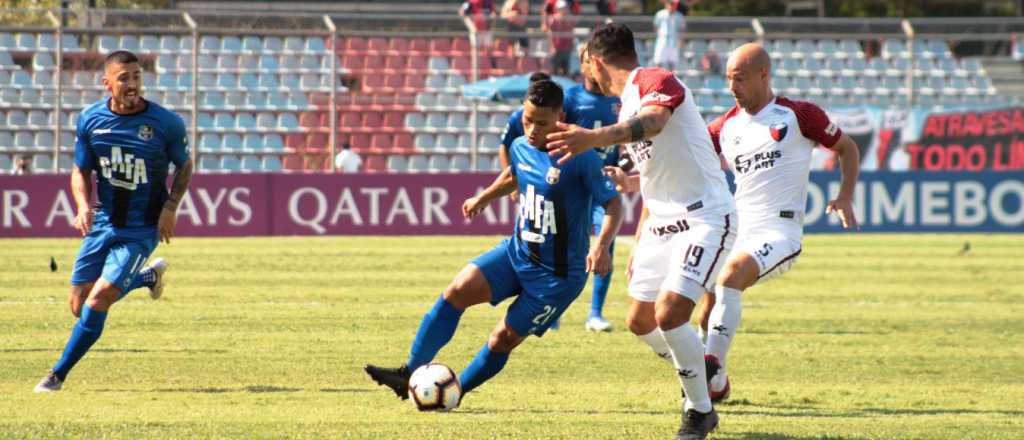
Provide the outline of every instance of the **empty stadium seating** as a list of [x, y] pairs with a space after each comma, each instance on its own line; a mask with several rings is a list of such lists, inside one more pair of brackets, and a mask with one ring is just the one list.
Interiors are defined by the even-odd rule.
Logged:
[[[104, 53], [123, 48], [138, 52], [146, 69], [146, 96], [180, 113], [189, 125], [192, 118], [192, 83], [197, 84], [199, 169], [205, 172], [230, 171], [246, 172], [323, 169], [329, 164], [329, 93], [333, 80], [338, 86], [338, 142], [348, 142], [362, 155], [367, 172], [442, 172], [471, 170], [470, 151], [477, 146], [479, 169], [496, 170], [499, 139], [512, 103], [480, 102], [475, 139], [472, 134], [471, 102], [459, 94], [470, 75], [470, 46], [466, 38], [346, 37], [334, 44], [319, 37], [240, 35], [199, 37], [199, 55], [193, 59], [193, 38], [179, 35], [62, 35], [64, 58], [59, 169], [68, 170], [78, 112], [104, 95], [97, 63]], [[977, 59], [956, 59], [944, 41], [931, 39], [883, 41], [879, 57], [868, 57], [857, 39], [778, 39], [764, 42], [772, 54], [774, 87], [779, 94], [815, 101], [827, 107], [855, 104], [900, 105], [908, 95], [906, 76], [909, 71], [920, 105], [990, 104], [1001, 99]], [[0, 172], [8, 172], [13, 153], [31, 154], [34, 169], [52, 168], [56, 93], [56, 40], [51, 33], [0, 33]], [[690, 38], [682, 50], [678, 74], [694, 94], [701, 111], [707, 116], [723, 112], [733, 105], [723, 77], [704, 73], [699, 66], [703, 56], [718, 56], [723, 63], [730, 51], [748, 40]], [[491, 51], [481, 51], [479, 77], [531, 72], [545, 67], [543, 40], [532, 42], [530, 57], [513, 58], [503, 39]], [[645, 63], [652, 53], [652, 41], [639, 41], [638, 52]], [[331, 78], [331, 51], [336, 51], [338, 77]], [[1024, 59], [1024, 44], [1014, 48]]]

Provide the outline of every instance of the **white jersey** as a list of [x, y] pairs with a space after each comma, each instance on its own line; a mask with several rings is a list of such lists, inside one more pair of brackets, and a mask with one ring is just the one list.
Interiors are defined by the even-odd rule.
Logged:
[[806, 203], [806, 195], [813, 149], [820, 144], [826, 147], [833, 147], [843, 133], [820, 108], [810, 102], [794, 101], [779, 96], [753, 116], [737, 106], [718, 118], [709, 125], [708, 129], [716, 148], [723, 154], [734, 174], [736, 186], [735, 201], [740, 219], [741, 234], [750, 225], [781, 218], [798, 220], [800, 226]]
[[685, 19], [683, 14], [677, 11], [668, 12], [665, 8], [656, 13], [653, 22], [656, 32], [656, 43], [672, 48], [677, 48], [681, 31], [683, 31], [685, 24]]
[[660, 133], [650, 139], [624, 145], [639, 173], [642, 198], [652, 217], [660, 219], [672, 219], [695, 215], [728, 213], [734, 210], [733, 200], [706, 125], [696, 106], [692, 95], [671, 72], [658, 68], [637, 68], [630, 73], [621, 96], [622, 106], [619, 115], [619, 122], [625, 121], [637, 114], [643, 106], [654, 105], [666, 107], [672, 110], [672, 115]]

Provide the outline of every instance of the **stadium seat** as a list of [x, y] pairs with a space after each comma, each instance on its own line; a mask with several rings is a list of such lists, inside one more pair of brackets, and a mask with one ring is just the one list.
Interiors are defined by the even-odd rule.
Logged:
[[453, 151], [457, 150], [458, 146], [458, 141], [456, 137], [452, 134], [444, 133], [437, 136], [435, 149], [443, 151]]
[[49, 125], [47, 114], [41, 111], [34, 110], [29, 112], [27, 116], [28, 122], [28, 127], [39, 128], [43, 128]]
[[370, 143], [370, 148], [376, 150], [387, 150], [391, 148], [393, 141], [391, 135], [382, 133], [377, 133], [372, 135]]
[[433, 149], [435, 145], [436, 141], [433, 135], [429, 134], [417, 134], [414, 139], [414, 148], [424, 151]]
[[393, 172], [406, 172], [408, 168], [406, 157], [401, 155], [390, 155], [387, 159], [387, 170]]
[[240, 39], [236, 36], [224, 36], [221, 40], [221, 45], [220, 49], [222, 53], [231, 54], [237, 54], [242, 52], [242, 43]]
[[457, 172], [464, 172], [470, 170], [470, 163], [469, 156], [465, 155], [456, 155], [451, 158], [450, 165], [450, 170]]
[[238, 113], [235, 118], [236, 125], [235, 126], [237, 129], [245, 131], [255, 130], [257, 126], [254, 115], [250, 113]]
[[221, 149], [227, 151], [239, 151], [243, 149], [242, 138], [239, 134], [235, 133], [225, 133], [222, 137]]
[[410, 129], [417, 130], [425, 127], [425, 121], [424, 117], [422, 113], [409, 113], [405, 115], [404, 125]]
[[460, 113], [452, 113], [448, 115], [447, 126], [449, 128], [453, 128], [458, 130], [465, 129], [469, 128], [469, 122], [465, 113]]
[[214, 128], [214, 118], [210, 113], [202, 112], [197, 116], [197, 123], [198, 127], [203, 128]]
[[216, 36], [211, 36], [207, 35], [200, 38], [200, 53], [205, 54], [214, 54], [219, 52], [221, 45], [220, 38]]
[[500, 140], [498, 136], [493, 134], [481, 134], [480, 137], [480, 142], [478, 146], [481, 150], [490, 151], [497, 151], [500, 143]]
[[27, 71], [18, 70], [13, 72], [10, 77], [10, 85], [15, 88], [24, 88], [32, 86], [32, 78]]
[[283, 51], [286, 53], [296, 54], [300, 53], [304, 51], [304, 42], [301, 37], [293, 36], [289, 36], [284, 39], [283, 47]]
[[407, 133], [398, 133], [393, 136], [393, 141], [392, 148], [396, 149], [400, 149], [404, 150], [411, 149], [413, 145], [413, 138], [411, 134]]
[[267, 107], [275, 109], [284, 109], [288, 107], [288, 102], [287, 98], [280, 92], [275, 90], [267, 93]]
[[263, 149], [262, 137], [256, 133], [246, 133], [243, 137], [241, 147], [243, 151], [249, 152], [253, 152]]
[[262, 143], [263, 149], [270, 151], [280, 152], [285, 150], [284, 142], [282, 138], [279, 134], [268, 134], [263, 136]]
[[416, 105], [422, 109], [428, 109], [437, 106], [436, 95], [433, 93], [426, 92], [417, 94], [415, 100]]
[[33, 143], [36, 150], [50, 150], [54, 147], [55, 139], [52, 131], [41, 131], [35, 133]]
[[263, 53], [278, 53], [283, 51], [283, 42], [280, 37], [272, 36], [268, 36], [263, 38]]
[[34, 147], [34, 137], [31, 132], [20, 131], [15, 133], [14, 138], [14, 145], [15, 149], [23, 151], [29, 150]]
[[201, 104], [205, 109], [214, 110], [222, 109], [225, 105], [225, 98], [223, 93], [218, 91], [207, 91], [205, 92], [201, 92], [202, 98]]
[[32, 58], [32, 66], [34, 70], [50, 70], [55, 68], [55, 62], [52, 55], [50, 53], [42, 52], [37, 52]]
[[325, 42], [323, 38], [317, 37], [307, 37], [304, 42], [304, 50], [306, 53], [317, 54], [323, 54], [328, 51], [325, 46]]
[[896, 57], [902, 57], [907, 55], [906, 50], [906, 44], [904, 41], [900, 40], [889, 39], [884, 41], [882, 45], [882, 56], [888, 59]]
[[33, 156], [32, 163], [32, 168], [33, 172], [40, 173], [51, 173], [53, 170], [53, 165], [52, 156], [49, 154], [38, 154]]
[[241, 42], [241, 53], [252, 54], [262, 52], [262, 42], [259, 36], [248, 35], [242, 37]]
[[191, 54], [193, 50], [194, 43], [195, 43], [194, 39], [190, 36], [183, 36], [178, 39], [178, 52], [187, 54]]
[[18, 110], [10, 110], [7, 115], [7, 125], [13, 127], [22, 127], [28, 125], [28, 118], [26, 113], [22, 111]]
[[224, 171], [230, 172], [234, 171], [236, 172], [241, 170], [241, 164], [237, 156], [228, 155], [221, 157], [220, 168]]
[[217, 151], [222, 149], [222, 141], [220, 135], [215, 133], [204, 133], [200, 135], [199, 151], [206, 152]]
[[382, 128], [382, 118], [380, 112], [368, 112], [363, 114], [362, 121], [362, 127], [377, 129]]
[[179, 48], [179, 41], [177, 36], [173, 35], [162, 35], [159, 40], [159, 52], [166, 54], [170, 54], [177, 53]]
[[430, 57], [428, 63], [428, 68], [436, 73], [445, 73], [450, 69], [447, 58], [443, 57]]
[[447, 155], [430, 155], [427, 166], [427, 171], [432, 173], [447, 172], [449, 171], [449, 160]]
[[16, 40], [12, 34], [4, 32], [0, 33], [0, 50], [6, 50], [4, 51], [14, 50], [17, 46]]
[[[256, 127], [261, 130], [271, 130], [277, 128], [277, 121], [275, 116], [272, 113], [262, 112], [257, 114], [256, 121]], [[250, 94], [250, 98], [253, 96]], [[250, 99], [250, 103], [252, 102]]]
[[262, 170], [266, 172], [280, 172], [283, 168], [282, 163], [279, 157], [275, 156], [265, 156], [262, 160]]
[[16, 49], [20, 51], [34, 51], [38, 48], [36, 41], [35, 34], [23, 32], [16, 35]]
[[216, 156], [207, 154], [201, 154], [199, 157], [199, 170], [206, 172], [220, 171], [220, 160]]
[[281, 113], [278, 118], [278, 127], [284, 130], [291, 131], [295, 130], [299, 127], [297, 119], [295, 115], [291, 113]]
[[[11, 132], [7, 131], [0, 131], [0, 148], [9, 149], [14, 147], [14, 136]], [[6, 171], [10, 167], [0, 167], [0, 171]]]

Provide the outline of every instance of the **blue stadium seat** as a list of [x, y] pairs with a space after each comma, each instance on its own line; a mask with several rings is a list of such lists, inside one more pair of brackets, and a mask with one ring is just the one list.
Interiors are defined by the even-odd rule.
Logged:
[[282, 138], [280, 135], [271, 133], [263, 136], [262, 144], [264, 149], [270, 151], [285, 151], [285, 146]]
[[6, 50], [4, 51], [14, 50], [17, 46], [16, 41], [13, 35], [9, 33], [4, 32], [0, 34], [0, 50]]
[[204, 36], [200, 38], [200, 53], [212, 54], [219, 52], [221, 47], [220, 38], [215, 36]]
[[161, 51], [160, 40], [157, 36], [153, 35], [142, 35], [139, 40], [139, 52], [144, 53], [157, 53]]
[[851, 39], [843, 39], [839, 41], [839, 53], [844, 55], [849, 58], [854, 58], [861, 57], [862, 50], [858, 41]]
[[230, 90], [225, 93], [225, 103], [229, 108], [233, 108], [237, 109], [246, 106], [246, 94], [240, 90], [236, 89], [234, 90]]
[[297, 74], [282, 74], [280, 77], [280, 81], [281, 87], [287, 89], [292, 90], [296, 90], [301, 88], [300, 81], [300, 76]]
[[469, 156], [465, 155], [454, 155], [451, 159], [449, 166], [449, 171], [461, 172], [470, 171], [470, 161]]
[[243, 54], [237, 57], [237, 68], [244, 72], [257, 72], [259, 69], [259, 58], [254, 55]]
[[241, 164], [237, 156], [227, 155], [221, 158], [220, 168], [225, 171], [232, 172], [236, 172], [241, 170]]
[[428, 61], [428, 69], [434, 71], [437, 73], [446, 73], [450, 68], [447, 58], [443, 57], [431, 57]]
[[32, 85], [39, 88], [48, 87], [54, 87], [55, 83], [53, 74], [48, 71], [35, 71], [32, 75]]
[[252, 113], [238, 113], [236, 116], [236, 128], [247, 131], [255, 129], [257, 127], [256, 123], [255, 118]]
[[203, 97], [201, 102], [202, 106], [207, 109], [214, 110], [222, 109], [225, 105], [225, 98], [223, 92], [217, 91], [206, 91], [200, 93]]
[[216, 60], [217, 64], [217, 69], [222, 72], [229, 71], [233, 71], [238, 69], [238, 62], [239, 58], [235, 55], [228, 54], [218, 56]]
[[253, 152], [263, 149], [262, 137], [258, 134], [254, 133], [248, 133], [243, 136], [242, 143], [242, 150], [248, 152]]
[[408, 168], [408, 164], [405, 156], [401, 155], [390, 155], [387, 159], [387, 169], [392, 172], [406, 172]]
[[320, 88], [320, 75], [308, 73], [301, 75], [299, 81], [298, 88], [302, 90], [316, 90]]
[[191, 89], [193, 76], [191, 73], [183, 73], [178, 75], [177, 76], [177, 87], [184, 89]]
[[209, 152], [221, 150], [222, 146], [222, 140], [219, 134], [213, 133], [205, 133], [200, 135], [199, 151], [204, 152]]
[[267, 93], [267, 106], [271, 108], [279, 109], [283, 109], [288, 106], [288, 102], [287, 98], [280, 92], [275, 89], [275, 90]]
[[33, 172], [46, 174], [47, 173], [52, 173], [53, 169], [53, 165], [52, 156], [49, 154], [38, 154], [33, 156], [32, 163], [32, 168]]
[[51, 131], [41, 131], [35, 133], [34, 140], [34, 147], [38, 150], [52, 150], [54, 144], [55, 139]]
[[[14, 136], [11, 132], [7, 131], [0, 131], [0, 148], [10, 149], [14, 147]], [[0, 167], [0, 171], [4, 171], [9, 169], [9, 165], [8, 167]]]
[[280, 172], [283, 168], [282, 163], [279, 157], [275, 156], [265, 156], [262, 160], [262, 170], [266, 172]]
[[243, 155], [241, 162], [241, 170], [244, 172], [258, 172], [262, 170], [262, 162], [258, 156], [252, 155]]
[[190, 54], [193, 50], [194, 40], [191, 36], [184, 36], [180, 37], [178, 41], [179, 45], [178, 51], [182, 53], [186, 53]]
[[468, 133], [460, 133], [457, 138], [457, 150], [467, 150], [471, 149], [473, 144], [472, 139], [472, 135]]
[[58, 158], [58, 167], [61, 172], [69, 172], [73, 168], [74, 164], [72, 155], [65, 154], [61, 154]]
[[173, 35], [164, 35], [160, 37], [159, 49], [161, 53], [170, 54], [177, 53], [179, 46], [179, 41], [177, 36]]
[[20, 90], [20, 96], [19, 100], [22, 104], [29, 105], [36, 105], [40, 104], [40, 100], [39, 93], [35, 89], [29, 88], [25, 88]]
[[155, 64], [155, 71], [159, 73], [164, 73], [169, 71], [173, 71], [177, 69], [176, 58], [171, 55], [161, 55], [157, 57]]
[[279, 88], [279, 84], [277, 80], [277, 75], [268, 73], [264, 73], [259, 75], [259, 87], [272, 90], [275, 90]]
[[256, 121], [257, 127], [261, 130], [271, 130], [276, 129], [278, 125], [275, 117], [272, 113], [262, 112], [257, 115]]
[[236, 75], [229, 73], [221, 73], [216, 75], [216, 87], [226, 89], [234, 89], [238, 88], [238, 78]]
[[906, 41], [890, 39], [884, 41], [882, 47], [882, 56], [886, 58], [902, 57], [907, 56], [906, 47]]
[[434, 136], [430, 134], [417, 134], [414, 139], [414, 147], [421, 150], [432, 150], [436, 143]]
[[[321, 62], [319, 57], [310, 55], [305, 55], [298, 58], [298, 68], [305, 70], [312, 71], [318, 71], [321, 67]], [[292, 68], [297, 67], [295, 66], [291, 66]]]
[[500, 140], [498, 136], [494, 134], [484, 134], [480, 136], [480, 140], [479, 149], [486, 151], [492, 151], [497, 152], [500, 142]]
[[263, 37], [263, 52], [278, 53], [283, 51], [283, 43], [280, 37], [273, 36]]
[[447, 119], [447, 123], [440, 126], [437, 128], [441, 128], [443, 127], [448, 128], [461, 129], [465, 129], [469, 128], [469, 122], [467, 119], [467, 114], [458, 112], [449, 114]]
[[20, 110], [12, 110], [7, 113], [7, 125], [11, 127], [22, 127], [28, 125], [28, 118], [26, 113]]
[[14, 146], [16, 150], [26, 151], [32, 149], [34, 146], [34, 135], [30, 132], [24, 131], [20, 131], [15, 133], [14, 138]]
[[224, 53], [231, 54], [236, 54], [242, 52], [242, 43], [240, 39], [236, 36], [226, 36], [221, 38], [221, 46], [220, 50]]
[[446, 128], [447, 119], [444, 113], [436, 112], [428, 113], [426, 119], [426, 126], [432, 128], [441, 129]]
[[121, 37], [119, 43], [120, 49], [129, 51], [134, 52], [138, 52], [140, 47], [140, 43], [138, 37], [133, 35], [125, 35]]
[[28, 72], [20, 70], [15, 70], [17, 71], [12, 72], [10, 78], [10, 85], [15, 88], [24, 88], [32, 86], [32, 79]]
[[222, 137], [221, 149], [227, 151], [238, 151], [242, 150], [242, 139], [240, 135], [236, 133], [225, 133]]
[[199, 169], [202, 171], [220, 171], [220, 161], [217, 157], [212, 155], [202, 154], [199, 158]]
[[214, 121], [213, 117], [210, 113], [200, 112], [197, 119], [197, 124], [199, 128], [214, 128]]
[[450, 167], [448, 155], [430, 155], [428, 162], [428, 171], [432, 173], [444, 172], [448, 172]]
[[221, 130], [230, 130], [235, 128], [235, 123], [234, 119], [230, 114], [226, 113], [216, 113], [214, 117], [214, 127]]
[[289, 109], [298, 110], [307, 110], [310, 106], [308, 99], [305, 94], [300, 91], [294, 91], [286, 94], [287, 98], [287, 105]]
[[303, 52], [304, 43], [301, 37], [291, 36], [285, 38], [284, 43], [284, 52], [289, 53], [298, 53]]
[[36, 128], [43, 128], [49, 125], [49, 121], [46, 113], [37, 110], [33, 110], [28, 113], [28, 126]]
[[435, 150], [444, 151], [454, 151], [458, 149], [458, 141], [456, 137], [452, 134], [445, 133], [437, 135], [436, 139], [436, 143]]
[[308, 37], [305, 41], [304, 49], [306, 53], [321, 54], [327, 52], [325, 44], [324, 39], [320, 37]]
[[437, 106], [437, 97], [434, 93], [424, 92], [416, 95], [415, 102], [417, 106], [423, 109], [429, 109]]
[[23, 32], [16, 35], [16, 49], [23, 51], [34, 51], [37, 49], [37, 45], [36, 41], [35, 34]]
[[257, 53], [263, 50], [261, 37], [251, 35], [247, 35], [242, 38], [242, 52], [247, 53]]
[[278, 118], [278, 128], [289, 131], [293, 131], [298, 129], [299, 125], [298, 121], [296, 117], [293, 113], [281, 113]]

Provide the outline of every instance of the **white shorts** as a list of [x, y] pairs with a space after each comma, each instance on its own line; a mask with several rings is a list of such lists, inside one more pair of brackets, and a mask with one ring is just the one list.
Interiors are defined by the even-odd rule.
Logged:
[[665, 44], [656, 44], [653, 53], [653, 63], [657, 66], [664, 66], [666, 65], [679, 66], [679, 49], [675, 45]]
[[704, 292], [684, 292], [685, 280], [693, 280], [707, 291], [712, 291], [718, 273], [723, 266], [736, 238], [736, 213], [684, 217], [675, 221], [668, 221], [650, 218], [643, 225], [644, 229], [633, 251], [632, 274], [629, 284], [630, 297], [643, 302], [654, 302], [661, 291], [666, 290], [682, 294], [696, 303]]
[[758, 227], [757, 229], [749, 232], [745, 228], [739, 235], [736, 244], [729, 257], [733, 258], [735, 254], [744, 253], [752, 256], [759, 266], [758, 282], [762, 282], [786, 272], [795, 264], [801, 252], [802, 234], [786, 230], [791, 228]]

